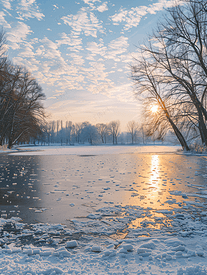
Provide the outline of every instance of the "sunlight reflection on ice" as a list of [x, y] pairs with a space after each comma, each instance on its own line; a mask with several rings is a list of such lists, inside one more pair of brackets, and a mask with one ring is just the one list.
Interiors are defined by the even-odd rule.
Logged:
[[157, 185], [159, 177], [159, 156], [157, 155], [152, 155], [151, 164], [151, 177], [150, 182], [151, 180], [151, 185], [153, 185], [155, 187], [159, 186]]
[[146, 180], [148, 177], [148, 182], [145, 182], [145, 186], [147, 184], [148, 188], [143, 188], [144, 192], [142, 198], [143, 196], [143, 202], [139, 201], [133, 205], [141, 205], [145, 207], [146, 208], [151, 208], [154, 210], [150, 211], [150, 215], [137, 218], [130, 223], [128, 228], [135, 228], [144, 227], [160, 229], [163, 225], [161, 221], [159, 220], [155, 220], [155, 217], [160, 219], [164, 218], [164, 215], [160, 213], [154, 213], [154, 211], [160, 208], [160, 176], [160, 162], [159, 155], [151, 155], [151, 162], [149, 166], [149, 170], [147, 171], [146, 172]]
[[159, 162], [160, 164], [159, 155], [152, 155], [151, 158], [151, 176], [149, 179], [150, 191], [148, 199], [149, 199], [151, 205], [152, 203], [155, 207], [159, 201], [158, 199], [159, 195], [158, 193], [160, 188], [159, 181], [160, 177]]

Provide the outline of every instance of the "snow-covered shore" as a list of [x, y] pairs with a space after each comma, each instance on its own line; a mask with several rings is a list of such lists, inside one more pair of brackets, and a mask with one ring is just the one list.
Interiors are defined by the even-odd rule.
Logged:
[[[107, 155], [101, 163], [102, 171], [99, 167], [99, 173], [106, 173], [105, 167], [108, 154], [130, 154], [136, 152], [142, 154], [139, 160], [147, 161], [146, 165], [138, 164], [142, 167], [138, 174], [134, 174], [137, 178], [136, 182], [123, 184], [119, 179], [124, 178], [124, 174], [131, 173], [137, 164], [131, 164], [130, 160], [122, 158], [120, 162], [126, 161], [122, 164], [126, 166], [124, 171], [118, 166], [117, 159], [113, 163], [110, 156], [110, 175], [114, 175], [109, 182], [106, 178], [104, 190], [99, 193], [99, 188], [95, 192], [98, 199], [97, 205], [103, 205], [84, 215], [70, 218], [70, 227], [63, 223], [38, 223], [26, 224], [21, 219], [21, 212], [19, 217], [6, 218], [1, 210], [0, 227], [0, 274], [122, 274], [173, 274], [202, 275], [207, 274], [207, 213], [206, 209], [207, 201], [207, 180], [205, 156], [196, 160], [196, 169], [189, 162], [189, 158], [195, 158], [189, 155], [185, 160], [187, 165], [191, 165], [189, 173], [184, 175], [182, 171], [172, 171], [166, 170], [181, 164], [182, 156], [176, 165], [176, 154], [171, 161], [174, 166], [164, 166], [164, 161], [170, 158], [161, 158], [159, 163], [159, 154], [174, 154], [178, 148], [172, 147], [153, 147], [141, 149], [132, 146], [102, 147], [95, 146], [81, 148], [55, 148], [47, 147], [40, 151], [32, 151], [18, 152], [11, 155], [18, 156], [38, 154], [38, 156], [49, 156], [65, 154], [70, 155], [89, 156], [87, 159], [94, 163], [99, 162], [99, 158], [93, 160], [90, 156]], [[107, 195], [105, 190], [113, 197], [115, 193], [120, 194], [124, 186], [125, 194], [130, 194], [130, 198], [139, 198], [143, 202], [143, 192], [150, 192], [147, 200], [151, 197], [154, 204], [145, 204], [121, 204], [114, 201], [107, 201]], [[78, 189], [81, 196], [85, 198], [93, 195], [91, 191], [95, 188], [95, 182], [89, 191], [89, 185], [85, 193]], [[90, 177], [96, 178], [99, 185], [103, 180], [94, 169]], [[85, 164], [75, 172], [80, 176], [77, 180], [81, 179], [86, 172], [83, 168]], [[186, 188], [192, 191], [180, 191], [181, 183], [184, 179]], [[63, 203], [63, 198], [71, 198], [66, 191], [62, 195], [62, 200], [56, 203]], [[49, 193], [45, 196], [60, 196], [58, 192]], [[45, 209], [35, 209], [40, 215], [44, 214]], [[146, 152], [153, 156], [143, 159]], [[150, 167], [146, 171], [149, 159], [151, 159]], [[75, 161], [82, 161], [87, 158], [80, 158]], [[139, 188], [141, 183], [143, 184], [143, 191]], [[71, 205], [70, 212], [76, 207]], [[166, 183], [171, 187], [166, 190]], [[72, 169], [64, 173], [72, 173]], [[57, 185], [66, 183], [60, 181]], [[56, 170], [52, 169], [51, 175]], [[167, 197], [163, 192], [168, 192]], [[129, 164], [131, 168], [126, 168]]]
[[[186, 214], [186, 211], [178, 211], [173, 214], [169, 211], [164, 211], [162, 218], [157, 218], [155, 223], [161, 225], [162, 229], [151, 228], [147, 226], [148, 221], [143, 222], [141, 227], [137, 228], [127, 228], [129, 222], [141, 216], [145, 218], [151, 215], [150, 212], [136, 207], [124, 207], [108, 207], [101, 209], [95, 213], [91, 213], [85, 221], [79, 219], [73, 220], [74, 225], [74, 229], [69, 229], [65, 226], [60, 224], [32, 224], [29, 229], [17, 219], [4, 220], [0, 220], [2, 227], [6, 229], [5, 221], [7, 224], [7, 230], [3, 230], [2, 236], [0, 240], [2, 248], [0, 250], [0, 259], [1, 263], [0, 274], [117, 274], [186, 274], [191, 275], [200, 274], [198, 275], [207, 274], [207, 238], [206, 213], [201, 214], [203, 219], [199, 219], [196, 213]], [[117, 232], [123, 232], [124, 227], [128, 229], [126, 238]], [[169, 221], [174, 224], [172, 228], [167, 225]]]

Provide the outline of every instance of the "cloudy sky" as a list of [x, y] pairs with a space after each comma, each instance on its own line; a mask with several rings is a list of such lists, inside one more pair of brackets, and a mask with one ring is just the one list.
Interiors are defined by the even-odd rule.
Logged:
[[140, 121], [140, 104], [133, 96], [133, 84], [130, 78], [130, 65], [133, 59], [138, 54], [136, 46], [142, 44], [155, 26], [165, 8], [172, 5], [173, 0], [112, 0], [108, 1], [98, 0], [0, 0], [0, 23], [6, 33], [8, 48], [8, 54], [13, 63], [25, 66], [37, 79], [47, 97], [44, 103], [46, 109], [51, 115], [50, 119], [59, 119], [77, 122], [89, 121], [94, 124], [101, 122], [105, 123], [114, 120], [120, 120], [123, 131], [129, 120]]

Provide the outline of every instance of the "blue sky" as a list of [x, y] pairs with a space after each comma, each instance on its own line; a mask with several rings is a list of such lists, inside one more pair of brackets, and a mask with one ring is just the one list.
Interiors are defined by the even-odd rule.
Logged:
[[123, 131], [128, 121], [133, 120], [140, 122], [140, 104], [133, 96], [133, 84], [130, 78], [130, 65], [138, 53], [136, 46], [142, 44], [155, 26], [165, 8], [170, 7], [174, 1], [170, 0], [126, 0], [113, 0], [109, 1], [95, 0], [41, 0], [0, 0], [0, 23], [3, 27], [6, 34], [9, 58], [16, 64], [25, 66], [39, 82], [47, 98], [44, 104], [46, 110], [50, 115], [50, 119], [77, 122], [89, 121], [94, 124], [102, 122], [106, 123], [115, 120], [120, 120]]

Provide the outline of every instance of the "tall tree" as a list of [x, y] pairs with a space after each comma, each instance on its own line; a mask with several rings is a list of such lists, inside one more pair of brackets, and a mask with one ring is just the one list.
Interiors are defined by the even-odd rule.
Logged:
[[107, 124], [101, 123], [97, 124], [96, 123], [96, 127], [99, 135], [101, 139], [102, 144], [103, 143], [106, 143], [106, 138], [108, 133], [108, 129]]
[[[156, 131], [158, 134], [158, 138], [161, 139], [165, 135], [168, 128], [170, 127], [166, 127], [166, 121], [167, 125], [171, 126], [181, 145], [183, 149], [188, 151], [189, 148], [185, 139], [175, 122], [172, 115], [175, 109], [168, 103], [168, 99], [165, 95], [166, 87], [161, 87], [163, 80], [157, 73], [156, 64], [152, 63], [151, 65], [143, 56], [132, 69], [132, 77], [135, 83], [136, 87], [136, 95], [144, 95], [145, 111], [145, 116], [147, 119], [148, 124], [144, 126], [148, 136], [152, 136]], [[155, 106], [159, 107], [154, 113], [151, 108]]]
[[113, 144], [117, 144], [118, 142], [118, 136], [120, 128], [120, 121], [116, 120], [118, 121], [114, 121], [110, 122], [108, 126], [112, 135]]
[[21, 140], [25, 140], [29, 141], [30, 138], [40, 135], [41, 129], [41, 123], [45, 116], [43, 106], [41, 102], [45, 97], [41, 87], [38, 84], [36, 80], [32, 77], [28, 71], [21, 67], [12, 65], [5, 56], [5, 41], [3, 31], [0, 34], [0, 145], [4, 142], [8, 142], [8, 147], [10, 148], [17, 142]]
[[13, 103], [14, 103], [12, 109], [8, 118], [9, 131], [8, 132], [8, 143], [9, 148], [18, 141], [21, 136], [26, 134], [31, 137], [34, 137], [40, 130], [40, 125], [45, 116], [43, 107], [41, 101], [46, 98], [41, 88], [33, 77], [24, 69], [18, 68], [18, 80], [15, 85], [11, 95]]
[[[168, 16], [165, 20], [159, 27], [159, 31], [157, 37], [162, 43], [162, 47], [165, 52], [165, 63], [169, 63], [166, 67], [167, 70], [178, 85], [176, 85], [181, 91], [180, 96], [185, 93], [188, 97], [194, 107], [193, 109], [196, 114], [194, 116], [198, 122], [198, 126], [202, 142], [207, 146], [207, 129], [205, 123], [207, 119], [207, 114], [204, 103], [206, 97], [207, 85], [206, 79], [207, 75], [207, 60], [206, 56], [207, 36], [207, 15], [206, 10], [207, 6], [207, 2], [202, 0], [199, 1], [187, 0], [185, 4], [173, 8], [168, 11]], [[165, 30], [161, 32], [162, 29], [165, 28]]]
[[128, 132], [130, 133], [132, 144], [133, 144], [136, 138], [136, 136], [138, 128], [138, 124], [134, 121], [129, 121], [127, 125]]
[[66, 121], [66, 143], [68, 144], [69, 143], [70, 145], [71, 141], [71, 137], [72, 127], [72, 122], [70, 121]]
[[206, 126], [207, 112], [204, 104], [207, 92], [207, 88], [206, 75], [207, 77], [206, 41], [207, 33], [206, 28], [207, 16], [206, 9], [207, 5], [206, 1], [200, 0], [196, 1], [190, 0], [184, 2], [178, 1], [177, 4], [182, 3], [168, 10], [166, 17], [158, 26], [152, 37], [150, 37], [148, 45], [142, 48], [143, 54], [156, 64], [156, 79], [162, 78], [162, 83], [168, 86], [165, 93], [166, 98], [171, 99], [174, 105], [174, 111], [177, 107], [177, 119], [182, 120], [182, 125], [185, 121], [185, 126], [190, 125], [198, 126], [202, 143], [207, 144], [207, 130]]

